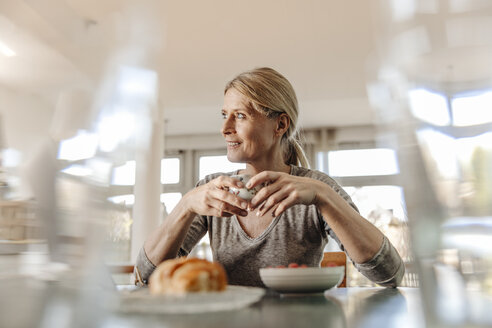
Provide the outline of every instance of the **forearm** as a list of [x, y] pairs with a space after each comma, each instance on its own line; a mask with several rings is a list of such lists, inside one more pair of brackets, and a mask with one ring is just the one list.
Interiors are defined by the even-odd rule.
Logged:
[[351, 259], [357, 263], [363, 263], [372, 259], [380, 249], [382, 245], [384, 236], [377, 228], [364, 218], [330, 187], [323, 183], [318, 184], [318, 192], [316, 198], [318, 207], [324, 219], [342, 243]]
[[383, 244], [377, 254], [369, 261], [362, 263], [355, 263], [357, 270], [372, 281], [382, 286], [389, 287], [396, 287], [401, 283], [405, 270], [404, 264], [400, 256], [396, 250], [391, 244], [387, 238], [383, 238]]
[[155, 265], [157, 265], [166, 259], [175, 258], [193, 220], [195, 213], [189, 211], [184, 198], [183, 198], [166, 218], [162, 224], [147, 239], [144, 244], [144, 250], [149, 260]]

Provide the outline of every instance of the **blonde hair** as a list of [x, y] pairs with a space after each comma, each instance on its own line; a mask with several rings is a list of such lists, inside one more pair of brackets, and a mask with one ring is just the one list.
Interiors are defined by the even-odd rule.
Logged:
[[269, 118], [277, 117], [284, 112], [288, 116], [290, 123], [288, 129], [282, 137], [282, 141], [284, 152], [284, 160], [286, 164], [298, 165], [304, 167], [309, 167], [308, 161], [300, 142], [300, 136], [297, 128], [298, 114], [298, 104], [295, 92], [289, 81], [282, 75], [273, 69], [266, 67], [262, 67], [241, 73], [228, 83], [226, 85], [224, 93], [233, 88], [249, 99], [253, 108], [259, 112], [264, 114]]

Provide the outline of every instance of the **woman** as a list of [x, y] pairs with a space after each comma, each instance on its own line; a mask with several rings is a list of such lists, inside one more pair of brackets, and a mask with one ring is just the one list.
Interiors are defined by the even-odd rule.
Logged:
[[[264, 286], [259, 276], [259, 269], [268, 266], [286, 265], [293, 262], [313, 266], [319, 266], [329, 236], [333, 237], [352, 260], [359, 271], [377, 284], [396, 287], [403, 277], [404, 268], [401, 258], [385, 236], [369, 222], [360, 216], [349, 196], [328, 176], [320, 172], [307, 169], [307, 160], [297, 138], [296, 126], [298, 115], [298, 106], [294, 90], [288, 80], [271, 68], [259, 68], [240, 74], [226, 85], [224, 98], [222, 134], [227, 144], [227, 156], [230, 161], [246, 163], [246, 169], [234, 172], [213, 174], [200, 181], [196, 188], [185, 194], [163, 223], [146, 241], [137, 260], [136, 268], [145, 282], [157, 265], [167, 259], [187, 255], [208, 230], [213, 257], [225, 267], [230, 284], [254, 286]], [[230, 176], [238, 173], [252, 175], [247, 188], [264, 185], [249, 203], [231, 193], [227, 189], [244, 187], [243, 183]]]

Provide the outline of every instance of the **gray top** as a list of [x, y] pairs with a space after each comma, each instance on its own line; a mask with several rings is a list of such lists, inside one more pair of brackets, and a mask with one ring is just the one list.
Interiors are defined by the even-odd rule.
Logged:
[[[320, 265], [325, 247], [329, 240], [328, 236], [332, 237], [339, 245], [341, 249], [345, 250], [335, 234], [328, 225], [315, 205], [296, 205], [291, 207], [274, 219], [264, 232], [255, 238], [248, 236], [239, 224], [236, 216], [229, 217], [196, 216], [179, 251], [177, 256], [186, 256], [208, 231], [214, 261], [220, 262], [227, 272], [229, 283], [233, 285], [258, 286], [264, 287], [259, 275], [259, 269], [268, 266], [286, 265], [290, 263], [306, 264], [315, 267]], [[355, 267], [364, 275], [377, 284], [394, 287], [401, 282], [404, 272], [404, 266], [399, 254], [385, 236], [383, 243], [379, 251], [370, 261], [360, 264], [354, 262]], [[308, 177], [322, 181], [331, 187], [355, 209], [358, 210], [348, 195], [333, 179], [321, 172], [291, 165], [291, 175]], [[142, 279], [146, 281], [156, 266], [150, 262], [142, 248], [137, 260], [136, 265]], [[196, 185], [202, 185], [221, 175], [229, 175], [238, 174], [238, 171], [226, 173], [218, 173], [207, 176]]]

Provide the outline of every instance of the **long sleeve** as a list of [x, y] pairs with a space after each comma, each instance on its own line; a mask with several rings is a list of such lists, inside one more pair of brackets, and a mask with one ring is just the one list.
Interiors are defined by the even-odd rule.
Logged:
[[394, 247], [387, 238], [385, 235], [380, 249], [372, 259], [364, 263], [359, 264], [354, 262], [355, 266], [361, 273], [372, 281], [382, 286], [389, 287], [397, 287], [401, 282], [405, 271], [404, 264], [400, 256]]
[[135, 282], [136, 285], [141, 284], [147, 284], [148, 279], [156, 267], [148, 258], [145, 252], [144, 247], [142, 247], [136, 259], [136, 263], [134, 268]]
[[[397, 251], [387, 238], [385, 235], [383, 241], [379, 250], [373, 257], [372, 259], [364, 263], [357, 263], [352, 260], [352, 261], [359, 272], [378, 285], [389, 287], [395, 287], [401, 283], [405, 270], [403, 262]], [[324, 182], [331, 186], [346, 202], [358, 212], [360, 212], [350, 197], [333, 179], [321, 173], [315, 172], [312, 177]], [[322, 214], [318, 211], [321, 223], [324, 227], [325, 230], [332, 239], [336, 241], [342, 250], [346, 252], [345, 248], [338, 238], [335, 233], [328, 225], [322, 217]]]

